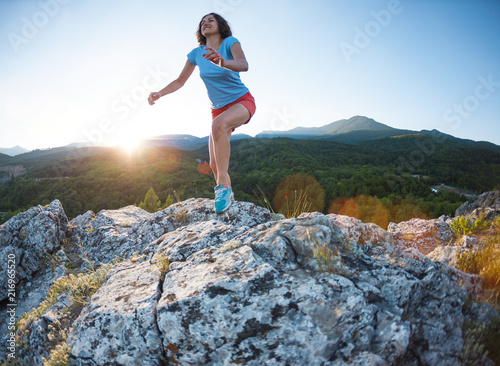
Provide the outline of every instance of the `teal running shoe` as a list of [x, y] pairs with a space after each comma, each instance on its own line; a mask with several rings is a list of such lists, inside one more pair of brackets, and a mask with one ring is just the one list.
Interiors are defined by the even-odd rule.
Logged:
[[230, 207], [232, 200], [234, 197], [234, 195], [231, 189], [227, 186], [219, 185], [214, 188], [215, 194], [215, 211], [216, 213], [220, 213], [225, 211]]

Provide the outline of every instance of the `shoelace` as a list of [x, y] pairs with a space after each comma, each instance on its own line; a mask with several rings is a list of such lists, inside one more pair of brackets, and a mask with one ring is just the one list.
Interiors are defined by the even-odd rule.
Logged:
[[228, 188], [226, 188], [222, 187], [215, 191], [215, 198], [216, 200], [221, 198], [224, 194], [224, 190]]

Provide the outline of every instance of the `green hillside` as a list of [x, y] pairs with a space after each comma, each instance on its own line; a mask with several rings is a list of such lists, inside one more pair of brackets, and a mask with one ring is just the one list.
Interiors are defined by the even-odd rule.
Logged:
[[[477, 194], [500, 187], [500, 152], [482, 148], [458, 145], [453, 141], [444, 140], [431, 146], [428, 136], [415, 135], [402, 138], [390, 138], [357, 145], [326, 141], [299, 140], [286, 138], [268, 139], [245, 139], [232, 142], [230, 171], [237, 200], [251, 201], [264, 206], [266, 198], [278, 212], [285, 200], [290, 203], [295, 193], [305, 191], [314, 203], [311, 209], [327, 212], [348, 213], [367, 221], [372, 221], [384, 226], [389, 221], [397, 222], [415, 217], [437, 217], [443, 214], [452, 215], [457, 207], [465, 201], [465, 197], [449, 192], [433, 193], [431, 186], [441, 183], [462, 188]], [[194, 151], [185, 151], [172, 148], [159, 148], [143, 149], [131, 156], [114, 149], [94, 150], [94, 155], [67, 158], [68, 151], [62, 152], [58, 161], [53, 153], [29, 158], [28, 172], [0, 185], [0, 211], [5, 212], [4, 220], [15, 212], [39, 204], [44, 205], [57, 198], [62, 202], [69, 216], [74, 217], [88, 210], [112, 209], [140, 203], [151, 186], [163, 203], [176, 192], [182, 200], [192, 197], [213, 197], [214, 182], [207, 165], [208, 151], [206, 146]], [[383, 211], [382, 219], [369, 216], [379, 209]], [[344, 210], [351, 205], [356, 209], [354, 213]]]

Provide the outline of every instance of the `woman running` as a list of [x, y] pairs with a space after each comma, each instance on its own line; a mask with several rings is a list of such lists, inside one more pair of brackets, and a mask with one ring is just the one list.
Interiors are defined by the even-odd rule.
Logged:
[[248, 70], [248, 65], [240, 43], [232, 34], [230, 27], [226, 20], [216, 13], [211, 13], [204, 16], [200, 22], [196, 35], [200, 46], [192, 50], [187, 56], [188, 60], [178, 78], [158, 92], [152, 92], [148, 99], [150, 106], [161, 97], [174, 92], [183, 86], [194, 70], [197, 65], [200, 70], [200, 76], [205, 83], [212, 106], [212, 126], [208, 144], [209, 148], [210, 164], [216, 181], [215, 194], [215, 212], [219, 213], [229, 209], [234, 196], [228, 171], [230, 152], [230, 137], [235, 128], [247, 123], [254, 114], [256, 109], [254, 98], [240, 79], [239, 72], [244, 72]]

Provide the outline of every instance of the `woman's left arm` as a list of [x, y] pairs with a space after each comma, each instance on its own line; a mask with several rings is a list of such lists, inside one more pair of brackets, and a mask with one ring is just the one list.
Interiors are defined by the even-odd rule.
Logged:
[[206, 59], [216, 64], [221, 67], [234, 71], [239, 72], [243, 72], [248, 71], [248, 63], [246, 59], [240, 43], [234, 43], [231, 48], [231, 52], [234, 59], [232, 60], [223, 59], [221, 54], [213, 48], [209, 47], [204, 47], [208, 52], [202, 56], [206, 58]]

